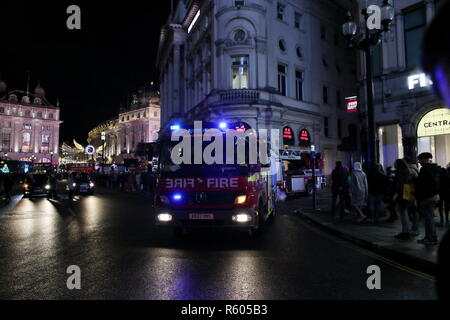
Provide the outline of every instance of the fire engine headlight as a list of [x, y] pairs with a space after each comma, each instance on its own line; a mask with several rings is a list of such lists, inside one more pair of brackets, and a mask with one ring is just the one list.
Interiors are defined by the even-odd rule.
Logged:
[[160, 215], [159, 213], [157, 217], [158, 221], [163, 222], [168, 222], [172, 221], [172, 215], [167, 213], [161, 213]]
[[237, 214], [232, 217], [233, 222], [244, 223], [251, 221], [251, 216], [247, 214]]
[[48, 183], [46, 186], [45, 184], [45, 189], [48, 190], [50, 190], [51, 187]]
[[29, 188], [29, 185], [28, 184], [24, 184], [24, 188], [27, 189]]
[[241, 195], [237, 197], [236, 196], [235, 203], [236, 204], [244, 204], [246, 202], [247, 198], [247, 196], [245, 195]]
[[73, 183], [72, 186], [75, 187], [76, 187], [76, 183]]
[[94, 183], [92, 182], [90, 182], [89, 185], [91, 188], [94, 187]]

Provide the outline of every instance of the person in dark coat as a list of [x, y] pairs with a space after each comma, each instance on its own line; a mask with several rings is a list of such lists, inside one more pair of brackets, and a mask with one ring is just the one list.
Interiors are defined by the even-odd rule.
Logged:
[[331, 213], [333, 218], [335, 217], [336, 201], [339, 196], [340, 210], [340, 219], [342, 220], [344, 216], [345, 211], [344, 210], [349, 208], [350, 204], [349, 197], [349, 176], [343, 167], [341, 161], [337, 161], [336, 166], [331, 175], [332, 189], [332, 204]]
[[370, 215], [374, 222], [377, 222], [380, 216], [384, 214], [384, 201], [385, 194], [388, 188], [388, 179], [384, 173], [383, 168], [381, 164], [376, 164], [369, 169], [368, 177], [368, 184], [369, 198], [368, 203]]
[[450, 162], [446, 168], [441, 168], [441, 179], [440, 192], [439, 209], [440, 221], [441, 225], [447, 224], [449, 223], [450, 201]]
[[8, 174], [7, 173], [3, 182], [3, 186], [5, 194], [8, 199], [11, 199], [11, 193], [14, 183], [10, 175]]

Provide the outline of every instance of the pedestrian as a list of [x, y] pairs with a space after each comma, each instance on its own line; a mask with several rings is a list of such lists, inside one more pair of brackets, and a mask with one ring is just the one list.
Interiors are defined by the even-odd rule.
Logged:
[[440, 167], [436, 164], [431, 162], [432, 157], [431, 153], [426, 152], [419, 155], [418, 159], [422, 167], [419, 173], [416, 185], [416, 194], [422, 216], [424, 217], [425, 223], [425, 237], [417, 242], [428, 245], [437, 245], [437, 239], [436, 228], [434, 218], [434, 213], [439, 201], [440, 183], [440, 176], [441, 172]]
[[335, 169], [334, 168], [331, 175], [332, 189], [332, 204], [331, 213], [333, 220], [335, 216], [336, 202], [339, 197], [340, 213], [340, 220], [342, 221], [344, 216], [345, 210], [349, 208], [349, 176], [343, 167], [341, 161], [337, 161]]
[[3, 182], [3, 186], [4, 192], [8, 200], [12, 199], [11, 198], [11, 193], [14, 183], [10, 175], [11, 174], [7, 174]]
[[412, 226], [410, 229], [408, 214], [408, 210], [414, 205], [415, 195], [414, 197], [415, 182], [418, 175], [416, 171], [408, 166], [407, 162], [403, 159], [398, 159], [395, 161], [396, 175], [394, 181], [394, 200], [396, 205], [396, 209], [401, 220], [402, 231], [394, 237], [401, 240], [408, 240], [411, 236], [415, 236], [419, 235], [418, 230], [418, 214], [413, 209]]
[[384, 199], [387, 188], [389, 183], [388, 179], [384, 173], [383, 168], [381, 164], [376, 164], [370, 168], [367, 178], [368, 184], [369, 200], [369, 211], [374, 222], [376, 222], [379, 220], [380, 216], [384, 215]]
[[450, 162], [446, 168], [441, 168], [441, 180], [439, 200], [439, 207], [440, 225], [449, 224], [450, 200]]
[[367, 217], [363, 212], [363, 208], [367, 206], [368, 194], [368, 188], [367, 177], [365, 173], [363, 172], [361, 162], [354, 162], [353, 169], [350, 178], [350, 189], [351, 207], [354, 212], [358, 215], [358, 222], [360, 223], [364, 221]]
[[386, 222], [390, 223], [395, 222], [398, 218], [396, 210], [396, 207], [394, 199], [395, 191], [395, 187], [394, 183], [395, 179], [395, 168], [389, 167], [387, 169], [387, 174], [388, 182], [387, 189], [385, 197], [385, 202], [386, 202], [388, 206], [389, 216]]

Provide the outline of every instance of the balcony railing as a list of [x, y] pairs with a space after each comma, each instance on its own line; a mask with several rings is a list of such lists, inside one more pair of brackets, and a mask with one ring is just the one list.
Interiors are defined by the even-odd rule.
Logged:
[[219, 92], [221, 102], [222, 101], [243, 102], [245, 103], [256, 102], [259, 100], [259, 95], [260, 95], [259, 91], [255, 90], [245, 89], [235, 89], [231, 90], [227, 90]]

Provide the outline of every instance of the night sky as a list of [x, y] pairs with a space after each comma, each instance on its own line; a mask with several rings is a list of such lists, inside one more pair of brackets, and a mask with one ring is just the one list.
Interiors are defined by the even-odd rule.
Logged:
[[[46, 92], [46, 97], [54, 105], [59, 98], [61, 111], [61, 118], [64, 122], [61, 126], [61, 141], [71, 142], [73, 138], [84, 144], [89, 130], [102, 121], [116, 116], [121, 104], [125, 104], [128, 98], [141, 87], [150, 85], [151, 81], [158, 81], [158, 75], [155, 64], [161, 26], [166, 23], [170, 10], [170, 0], [148, 1], [136, 0], [118, 1], [38, 1], [6, 0], [0, 2], [0, 76], [6, 83], [9, 90], [17, 89], [26, 90], [27, 70], [31, 70], [30, 90], [34, 90], [39, 79]], [[73, 3], [81, 7], [81, 30], [67, 30], [66, 21], [69, 16], [66, 12], [67, 7]]]

